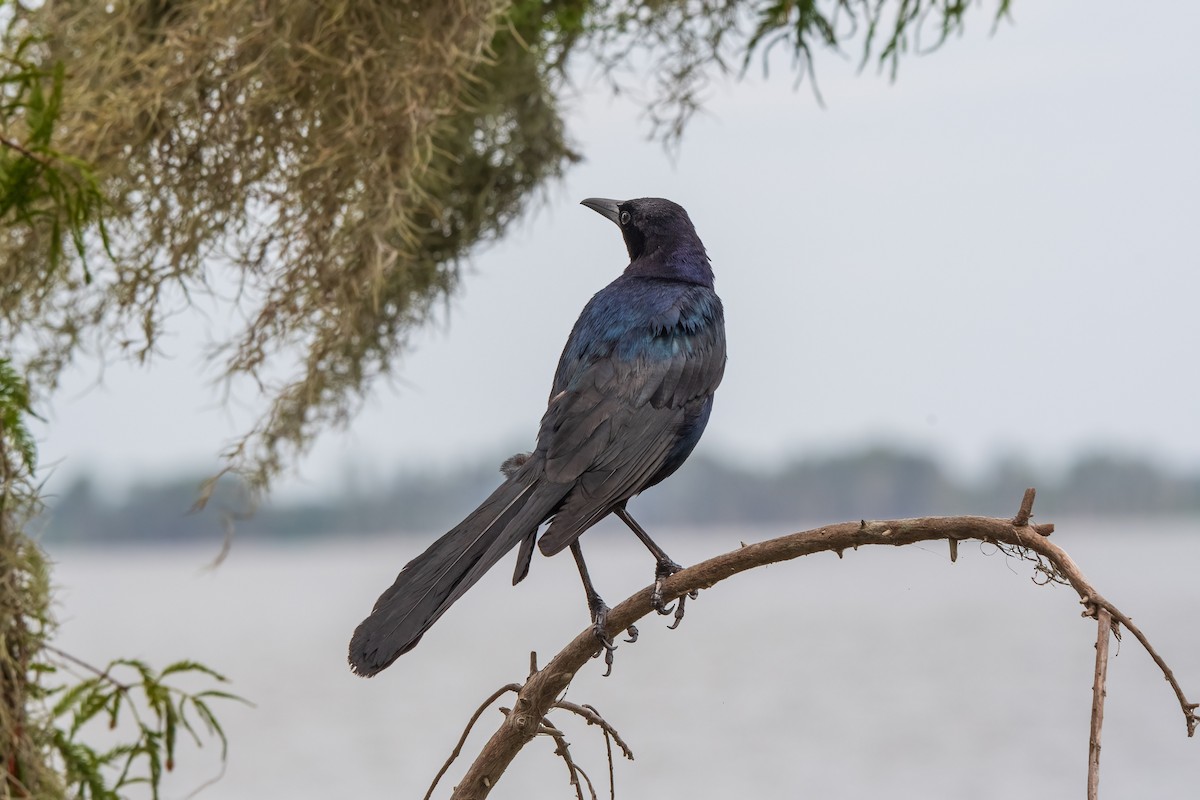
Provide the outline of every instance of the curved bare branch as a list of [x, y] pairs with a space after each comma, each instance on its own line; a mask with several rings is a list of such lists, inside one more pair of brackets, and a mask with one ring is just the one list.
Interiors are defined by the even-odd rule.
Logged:
[[[695, 590], [708, 588], [738, 573], [820, 552], [838, 552], [873, 545], [901, 546], [942, 539], [954, 543], [965, 539], [993, 543], [1007, 552], [1035, 562], [1038, 572], [1049, 581], [1069, 584], [1080, 596], [1085, 616], [1095, 618], [1103, 608], [1115, 622], [1128, 628], [1157, 663], [1176, 694], [1184, 714], [1189, 737], [1193, 735], [1197, 724], [1197, 704], [1189, 702], [1170, 669], [1138, 628], [1089, 582], [1068, 553], [1048, 539], [1054, 525], [1030, 525], [1034, 492], [1029, 489], [1014, 519], [962, 516], [839, 523], [743, 546], [735, 551], [716, 556], [672, 575], [664, 584], [663, 596], [668, 601]], [[545, 717], [577, 673], [598, 650], [590, 626], [566, 645], [545, 667], [532, 673], [519, 692], [516, 702], [454, 790], [453, 800], [475, 800], [486, 797], [518, 752], [539, 732]], [[615, 635], [652, 612], [652, 587], [646, 587], [613, 608], [608, 617], [608, 631]]]

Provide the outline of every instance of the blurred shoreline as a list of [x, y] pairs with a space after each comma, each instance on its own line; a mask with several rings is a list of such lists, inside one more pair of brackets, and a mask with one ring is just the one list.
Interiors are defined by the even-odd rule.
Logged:
[[[1056, 476], [1011, 458], [995, 462], [976, 479], [962, 479], [937, 458], [902, 448], [875, 446], [818, 457], [791, 460], [773, 470], [759, 470], [703, 457], [694, 458], [669, 480], [631, 502], [631, 509], [645, 525], [731, 526], [796, 525], [801, 522], [959, 514], [1010, 516], [1027, 486], [1039, 489], [1036, 512], [1043, 517], [1200, 517], [1200, 474], [1173, 470], [1149, 458], [1101, 452], [1080, 456]], [[140, 482], [118, 496], [101, 490], [96, 479], [79, 477], [57, 496], [50, 497], [36, 530], [47, 543], [135, 542], [152, 543], [221, 541], [230, 522], [236, 526], [239, 539], [310, 539], [348, 535], [440, 532], [455, 524], [501, 481], [493, 459], [470, 466], [438, 472], [403, 470], [382, 483], [377, 476], [370, 487], [347, 480], [339, 492], [311, 500], [295, 499], [264, 503], [252, 512], [246, 491], [233, 479], [223, 479], [204, 511], [192, 512], [204, 474]]]

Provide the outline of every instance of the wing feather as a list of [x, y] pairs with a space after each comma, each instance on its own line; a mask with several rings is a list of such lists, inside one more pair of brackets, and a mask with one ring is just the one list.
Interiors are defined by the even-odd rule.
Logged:
[[[539, 433], [538, 448], [545, 453], [547, 480], [573, 485], [538, 544], [546, 555], [562, 550], [589, 527], [646, 486], [671, 458], [687, 420], [695, 417], [714, 392], [724, 372], [725, 341], [719, 301], [698, 291], [683, 294], [653, 322], [639, 328], [628, 328], [606, 340], [587, 330], [592, 346], [588, 354], [576, 355], [569, 341], [558, 370], [553, 395]], [[584, 316], [579, 324], [587, 326], [595, 322]], [[703, 314], [692, 306], [703, 305]]]

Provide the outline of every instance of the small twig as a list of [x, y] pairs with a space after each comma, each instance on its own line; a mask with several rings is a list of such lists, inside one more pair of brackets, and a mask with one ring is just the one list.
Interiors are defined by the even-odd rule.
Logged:
[[569, 711], [583, 718], [589, 725], [594, 724], [600, 727], [605, 733], [613, 738], [622, 751], [627, 760], [635, 760], [631, 749], [623, 740], [615, 728], [603, 718], [593, 706], [585, 704], [581, 705], [564, 700], [554, 702], [554, 707]]
[[591, 800], [598, 800], [598, 796], [593, 783], [584, 769], [576, 764], [575, 769], [578, 774], [582, 776], [587, 785]]
[[95, 675], [101, 680], [110, 684], [127, 696], [132, 687], [117, 680], [106, 670], [102, 670], [87, 662], [53, 645], [46, 644], [42, 647], [47, 651], [51, 652], [63, 659], [71, 662]]
[[[584, 800], [583, 789], [578, 777], [581, 772], [571, 756], [569, 746], [562, 731], [554, 726], [545, 717], [537, 732], [542, 735], [549, 735], [556, 743], [555, 754], [562, 758], [569, 771], [570, 783], [575, 789], [578, 800]], [[592, 800], [597, 800], [595, 792], [589, 779], [585, 775], [591, 794]]]
[[430, 800], [438, 783], [452, 764], [460, 754], [463, 746], [470, 732], [474, 725], [486, 709], [501, 696], [508, 692], [519, 692], [521, 688], [520, 684], [510, 683], [497, 690], [484, 701], [477, 709], [468, 722], [454, 749], [433, 780], [423, 800]]
[[1030, 520], [1032, 516], [1032, 508], [1036, 495], [1036, 490], [1031, 486], [1025, 492], [1017, 515], [1012, 520], [1012, 525], [1016, 528], [1030, 528], [1042, 536], [1050, 536], [1054, 531], [1054, 525], [1049, 523], [1030, 525]]
[[[1129, 617], [1104, 598], [1098, 594], [1084, 599], [1085, 604], [1091, 605], [1102, 611], [1107, 611], [1118, 622], [1133, 634], [1162, 672], [1175, 694], [1185, 717], [1188, 737], [1193, 737], [1200, 720], [1197, 716], [1197, 709], [1200, 708], [1200, 703], [1189, 702], [1171, 669], [1151, 644], [1146, 636], [1132, 621]], [[1085, 615], [1090, 616], [1094, 615], [1085, 611]]]
[[1025, 492], [1017, 515], [1013, 518], [1012, 523], [1015, 528], [1022, 528], [1027, 527], [1032, 514], [1032, 508], [1036, 495], [1036, 489], [1030, 486]]
[[1109, 652], [1110, 634], [1113, 626], [1112, 617], [1106, 609], [1100, 608], [1096, 614], [1097, 626], [1096, 656], [1090, 729], [1087, 792], [1087, 800], [1098, 800], [1099, 767], [1101, 741]]
[[49, 160], [42, 156], [29, 150], [29, 149], [14, 140], [9, 139], [0, 135], [0, 145], [13, 150], [43, 166], [49, 166]]
[[615, 800], [615, 767], [612, 748], [613, 742], [613, 737], [607, 729], [603, 730], [606, 750], [606, 757], [610, 782], [610, 800]]
[[585, 704], [581, 707], [592, 712], [596, 715], [602, 728], [605, 742], [607, 763], [610, 783], [610, 800], [615, 800], [615, 765], [613, 755], [613, 745], [614, 739], [627, 759], [635, 760], [631, 750], [620, 737], [616, 730], [605, 721], [594, 706]]

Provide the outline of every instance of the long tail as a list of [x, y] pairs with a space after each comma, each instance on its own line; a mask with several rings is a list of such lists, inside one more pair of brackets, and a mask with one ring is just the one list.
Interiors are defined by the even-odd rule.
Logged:
[[379, 597], [371, 614], [358, 626], [350, 642], [348, 659], [353, 671], [360, 676], [374, 676], [416, 645], [422, 636], [442, 614], [508, 552], [523, 540], [532, 535], [561, 499], [564, 490], [538, 479], [537, 471], [530, 466], [515, 473], [460, 524], [433, 543], [428, 549], [405, 566], [392, 586]]

